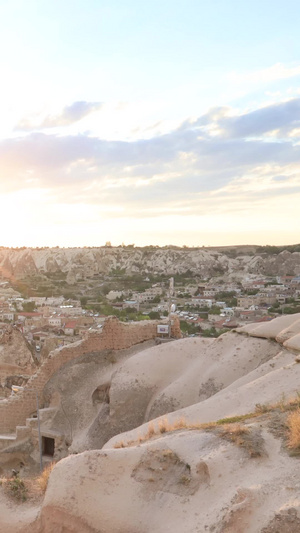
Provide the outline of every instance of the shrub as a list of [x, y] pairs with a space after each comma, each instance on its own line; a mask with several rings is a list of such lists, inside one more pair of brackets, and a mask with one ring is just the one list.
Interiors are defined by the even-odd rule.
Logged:
[[5, 484], [5, 491], [15, 499], [21, 501], [25, 501], [27, 498], [27, 489], [23, 480], [21, 480], [17, 475], [16, 477], [9, 479]]
[[294, 412], [293, 412], [288, 416], [287, 421], [287, 425], [289, 430], [288, 441], [288, 447], [295, 450], [300, 448], [300, 409], [298, 409]]
[[148, 428], [147, 432], [145, 436], [145, 440], [146, 440], [150, 439], [154, 434], [155, 436], [155, 429], [154, 424], [152, 421], [148, 423]]
[[258, 414], [262, 414], [266, 413], [270, 411], [270, 406], [267, 404], [262, 404], [259, 403], [255, 404], [255, 412]]
[[168, 431], [168, 428], [169, 426], [167, 418], [165, 418], [160, 420], [159, 419], [158, 425], [160, 433], [164, 433]]
[[50, 464], [45, 467], [43, 471], [37, 479], [37, 483], [40, 489], [43, 493], [46, 491], [49, 479], [49, 477], [55, 465], [55, 462], [51, 462]]

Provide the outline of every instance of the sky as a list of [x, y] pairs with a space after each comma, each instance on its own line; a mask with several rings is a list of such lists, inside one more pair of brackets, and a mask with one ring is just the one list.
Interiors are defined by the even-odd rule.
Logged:
[[298, 0], [56, 0], [0, 0], [0, 53], [1, 57], [0, 112], [0, 199], [1, 246], [103, 246], [108, 240], [113, 244], [203, 246], [248, 244], [294, 244], [300, 242], [300, 12]]

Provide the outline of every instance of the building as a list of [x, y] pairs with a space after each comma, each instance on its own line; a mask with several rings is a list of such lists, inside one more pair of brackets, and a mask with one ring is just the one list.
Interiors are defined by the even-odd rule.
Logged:
[[139, 302], [136, 300], [125, 300], [123, 303], [123, 309], [129, 308], [133, 308], [137, 310], [135, 311], [139, 311]]
[[76, 322], [74, 319], [73, 321], [69, 321], [65, 323], [64, 330], [64, 334], [70, 336], [72, 336], [76, 334]]
[[192, 305], [202, 307], [212, 307], [213, 303], [213, 300], [211, 299], [206, 298], [202, 297], [195, 297], [191, 299], [191, 303], [188, 305]]
[[48, 322], [49, 326], [54, 327], [61, 327], [62, 325], [62, 317], [60, 316], [51, 316], [53, 317], [49, 317]]

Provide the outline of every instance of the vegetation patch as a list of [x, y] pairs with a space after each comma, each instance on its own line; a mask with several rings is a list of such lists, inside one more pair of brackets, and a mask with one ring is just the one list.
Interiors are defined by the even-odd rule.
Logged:
[[[189, 430], [213, 430], [221, 426], [226, 426], [223, 430], [219, 432], [219, 436], [236, 443], [246, 449], [251, 457], [258, 457], [265, 454], [263, 439], [259, 431], [255, 429], [249, 429], [239, 423], [271, 413], [274, 415], [279, 412], [284, 413], [291, 413], [287, 420], [287, 426], [289, 429], [288, 447], [300, 455], [300, 393], [298, 392], [296, 397], [287, 400], [283, 395], [277, 403], [273, 404], [256, 404], [255, 412], [220, 419], [214, 422], [205, 423], [191, 422], [182, 417], [173, 422], [169, 422], [167, 417], [161, 418], [156, 424], [153, 420], [148, 423], [147, 431], [136, 439], [127, 441], [123, 440], [115, 443], [114, 448], [123, 448], [131, 446], [135, 446], [166, 433], [184, 429]], [[279, 436], [285, 437], [285, 434]]]
[[262, 436], [260, 431], [255, 428], [247, 427], [237, 423], [227, 424], [222, 426], [218, 433], [220, 437], [225, 439], [230, 442], [232, 442], [238, 446], [244, 449], [248, 453], [251, 458], [255, 458], [260, 457], [266, 455], [264, 444], [264, 440]]
[[289, 414], [288, 419], [287, 417], [288, 437], [288, 447], [292, 450], [298, 454], [300, 454], [300, 409], [298, 408], [297, 410]]
[[4, 477], [0, 478], [0, 487], [1, 485], [7, 497], [20, 502], [24, 502], [27, 500], [32, 500], [37, 501], [41, 499], [46, 491], [48, 484], [50, 474], [55, 465], [55, 461], [45, 466], [45, 467], [38, 477], [22, 479], [17, 475], [10, 478]]
[[36, 483], [38, 487], [42, 493], [45, 493], [47, 488], [50, 475], [56, 463], [52, 462], [46, 466], [45, 467], [43, 471], [36, 480]]
[[3, 478], [1, 481], [1, 485], [3, 486], [5, 494], [14, 499], [15, 500], [23, 502], [27, 500], [28, 490], [23, 480], [18, 477], [20, 476], [14, 476], [16, 477], [8, 478]]

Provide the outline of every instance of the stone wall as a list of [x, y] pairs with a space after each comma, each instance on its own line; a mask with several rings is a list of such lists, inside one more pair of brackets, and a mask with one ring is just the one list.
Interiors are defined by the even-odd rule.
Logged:
[[[111, 317], [105, 321], [102, 331], [89, 334], [87, 338], [81, 341], [57, 349], [50, 353], [48, 358], [43, 363], [37, 372], [30, 378], [25, 389], [21, 392], [4, 400], [0, 401], [0, 434], [8, 434], [15, 431], [16, 426], [25, 424], [26, 418], [36, 411], [36, 392], [38, 395], [41, 408], [43, 405], [43, 391], [44, 387], [52, 375], [60, 369], [63, 365], [76, 358], [86, 354], [109, 349], [118, 350], [129, 348], [136, 344], [155, 338], [157, 334], [157, 329], [158, 321], [148, 321], [129, 324], [122, 323], [116, 317]], [[178, 318], [174, 317], [171, 330], [171, 336], [174, 338], [181, 338], [180, 324]]]
[[27, 370], [16, 365], [8, 364], [0, 364], [0, 400], [10, 395], [11, 393], [11, 384], [22, 386], [27, 383], [30, 378], [32, 374], [31, 368], [27, 373]]
[[27, 374], [26, 369], [25, 370], [19, 366], [18, 365], [8, 364], [3, 363], [2, 365], [0, 362], [0, 386], [3, 387], [6, 379], [8, 375], [14, 375]]

